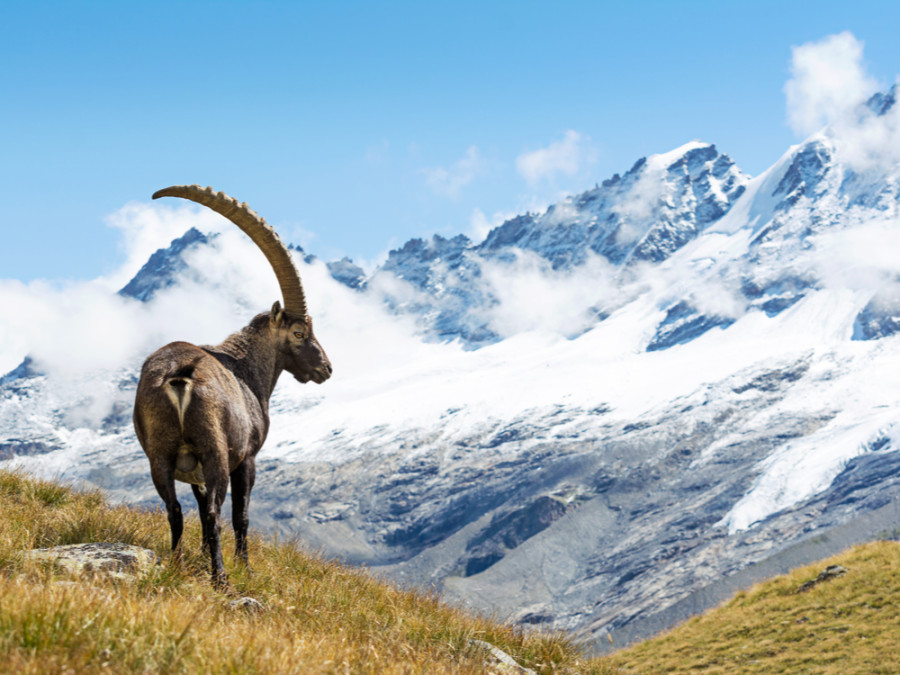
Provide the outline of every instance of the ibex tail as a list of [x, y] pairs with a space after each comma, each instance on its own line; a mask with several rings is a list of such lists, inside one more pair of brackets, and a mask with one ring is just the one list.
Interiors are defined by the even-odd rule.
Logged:
[[181, 431], [184, 432], [184, 422], [185, 412], [191, 400], [191, 395], [193, 387], [193, 382], [189, 377], [181, 376], [178, 376], [167, 379], [163, 386], [164, 390], [177, 411]]

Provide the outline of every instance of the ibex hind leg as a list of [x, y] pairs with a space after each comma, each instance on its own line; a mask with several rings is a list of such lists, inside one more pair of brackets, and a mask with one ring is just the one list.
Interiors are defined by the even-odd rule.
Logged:
[[198, 505], [198, 511], [200, 518], [202, 530], [201, 547], [202, 550], [208, 552], [209, 525], [208, 512], [209, 514], [208, 503], [208, 495], [205, 486], [199, 486], [195, 484], [191, 484], [192, 490]]
[[249, 524], [249, 508], [250, 496], [255, 480], [255, 458], [248, 456], [231, 474], [232, 518], [236, 545], [235, 552], [236, 558], [248, 565], [247, 543], [246, 543]]
[[164, 458], [160, 458], [156, 461], [151, 462], [151, 476], [157, 492], [164, 501], [170, 526], [172, 541], [172, 550], [176, 558], [180, 558], [181, 550], [179, 546], [183, 531], [183, 516], [181, 507], [176, 495], [174, 473], [174, 462], [170, 462]]
[[221, 530], [220, 515], [228, 485], [227, 457], [226, 453], [211, 452], [202, 454], [202, 461], [206, 494], [206, 504], [200, 514], [204, 527], [205, 546], [210, 553], [212, 581], [217, 588], [228, 589], [228, 581], [223, 562], [221, 548]]

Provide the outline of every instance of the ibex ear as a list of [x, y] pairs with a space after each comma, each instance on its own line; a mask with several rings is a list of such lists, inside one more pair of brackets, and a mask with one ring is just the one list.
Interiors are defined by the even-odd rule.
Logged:
[[272, 307], [270, 315], [270, 324], [274, 326], [278, 327], [282, 325], [284, 320], [284, 314], [279, 301], [275, 301]]

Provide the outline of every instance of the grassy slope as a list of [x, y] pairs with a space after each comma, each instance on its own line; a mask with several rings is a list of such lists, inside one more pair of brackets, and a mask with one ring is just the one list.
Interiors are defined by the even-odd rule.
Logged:
[[[525, 636], [507, 626], [451, 609], [427, 595], [399, 591], [374, 580], [369, 574], [305, 553], [297, 545], [252, 539], [250, 550], [252, 577], [226, 554], [226, 564], [237, 592], [260, 600], [268, 609], [257, 615], [227, 608], [229, 597], [213, 591], [208, 581], [207, 561], [199, 552], [199, 522], [193, 517], [186, 522], [184, 562], [177, 564], [168, 557], [169, 530], [165, 515], [106, 505], [101, 495], [76, 493], [59, 485], [0, 471], [0, 672], [34, 673], [91, 672], [186, 673], [484, 673], [485, 653], [468, 645], [471, 638], [488, 641], [511, 654], [521, 663], [542, 672], [608, 672], [601, 661], [585, 662], [563, 637], [548, 635]], [[133, 584], [96, 579], [85, 584], [53, 583], [62, 577], [45, 565], [24, 561], [21, 550], [82, 542], [123, 542], [153, 549], [165, 562]], [[226, 540], [228, 554], [234, 540]]]
[[[0, 672], [35, 673], [91, 672], [186, 673], [484, 673], [484, 653], [468, 645], [471, 638], [489, 641], [513, 655], [522, 664], [544, 673], [797, 673], [900, 673], [900, 544], [888, 541], [868, 544], [743, 592], [721, 607], [689, 621], [670, 632], [603, 659], [584, 660], [565, 638], [553, 635], [524, 635], [507, 626], [448, 608], [431, 596], [395, 590], [367, 574], [306, 553], [293, 543], [251, 540], [252, 577], [226, 554], [226, 564], [237, 593], [259, 599], [268, 609], [259, 615], [228, 609], [230, 597], [213, 591], [208, 581], [207, 560], [199, 551], [199, 523], [192, 517], [186, 523], [184, 561], [177, 565], [168, 557], [169, 537], [165, 515], [106, 505], [101, 495], [77, 493], [58, 485], [0, 471]], [[21, 550], [89, 541], [130, 543], [155, 550], [165, 562], [133, 584], [97, 579], [84, 584], [53, 583], [62, 578], [52, 569], [24, 560]], [[796, 590], [830, 564], [840, 564], [850, 571], [801, 594]]]
[[[837, 556], [771, 580], [738, 594], [723, 606], [688, 621], [666, 634], [614, 654], [609, 663], [624, 673], [806, 673], [900, 673], [900, 545], [896, 542], [875, 542], [851, 549]], [[845, 575], [818, 584], [806, 592], [797, 593], [801, 584], [814, 578], [829, 565], [839, 564], [848, 569]]]

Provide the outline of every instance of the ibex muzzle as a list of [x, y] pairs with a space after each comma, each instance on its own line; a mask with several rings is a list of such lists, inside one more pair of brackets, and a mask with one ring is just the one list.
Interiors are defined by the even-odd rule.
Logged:
[[255, 477], [255, 458], [266, 438], [269, 426], [268, 403], [281, 372], [286, 370], [299, 381], [322, 383], [332, 375], [332, 365], [314, 334], [300, 278], [286, 247], [260, 216], [223, 193], [194, 185], [170, 187], [155, 193], [152, 197], [175, 196], [198, 202], [225, 216], [248, 234], [269, 260], [281, 288], [285, 308], [276, 301], [270, 312], [259, 314], [245, 327], [217, 346], [197, 346], [184, 342], [174, 342], [149, 355], [143, 366], [135, 400], [134, 423], [137, 437], [149, 459], [153, 483], [165, 503], [171, 530], [173, 551], [177, 552], [183, 529], [183, 515], [175, 492], [175, 480], [190, 483], [198, 504], [205, 546], [210, 552], [213, 583], [220, 587], [228, 584], [223, 565], [220, 538], [220, 513], [230, 479], [232, 491], [233, 520], [237, 558], [247, 563], [248, 504]]

